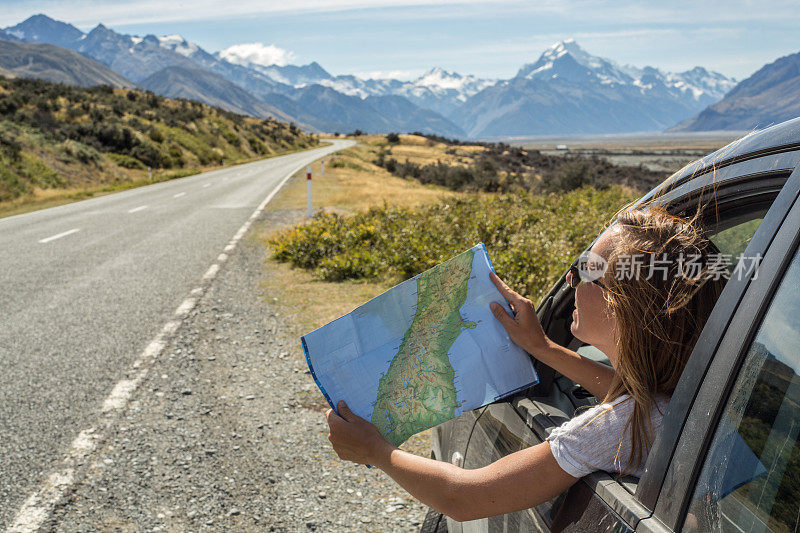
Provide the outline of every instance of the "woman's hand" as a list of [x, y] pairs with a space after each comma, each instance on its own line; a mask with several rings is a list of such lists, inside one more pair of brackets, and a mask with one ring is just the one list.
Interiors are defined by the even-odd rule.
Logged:
[[489, 277], [504, 297], [508, 300], [515, 314], [512, 318], [499, 303], [491, 302], [490, 307], [494, 315], [504, 327], [513, 342], [534, 356], [548, 348], [551, 342], [545, 334], [537, 315], [533, 302], [512, 290], [492, 271]]
[[374, 425], [353, 413], [344, 401], [340, 401], [338, 405], [339, 415], [330, 408], [325, 414], [330, 430], [328, 438], [340, 459], [363, 464], [380, 465], [383, 458], [388, 456], [394, 447], [386, 441]]

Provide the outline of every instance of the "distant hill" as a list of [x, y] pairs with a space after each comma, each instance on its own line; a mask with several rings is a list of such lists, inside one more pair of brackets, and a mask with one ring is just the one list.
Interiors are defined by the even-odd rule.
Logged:
[[287, 122], [295, 121], [295, 119], [282, 111], [256, 98], [240, 87], [215, 73], [197, 68], [189, 68], [176, 66], [163, 69], [138, 83], [140, 87], [168, 97], [195, 100], [236, 113], [265, 118], [273, 118]]
[[79, 40], [84, 35], [82, 31], [70, 24], [55, 20], [42, 14], [37, 14], [16, 25], [4, 29], [4, 33], [11, 35], [15, 39], [30, 42], [46, 43], [68, 48], [72, 48], [71, 44]]
[[49, 44], [22, 43], [0, 40], [0, 68], [18, 77], [38, 78], [48, 81], [86, 87], [101, 85], [109, 85], [115, 87], [135, 87], [133, 83], [104, 65], [70, 50]]
[[709, 106], [694, 117], [678, 124], [671, 131], [751, 130], [760, 129], [800, 116], [800, 53], [795, 53], [778, 59], [760, 69], [748, 78], [739, 83], [718, 102]]
[[465, 133], [462, 129], [450, 120], [431, 110], [418, 107], [406, 98], [396, 95], [386, 95], [382, 96], [370, 96], [364, 99], [390, 121], [396, 130], [427, 133], [433, 133], [455, 138], [464, 137]]

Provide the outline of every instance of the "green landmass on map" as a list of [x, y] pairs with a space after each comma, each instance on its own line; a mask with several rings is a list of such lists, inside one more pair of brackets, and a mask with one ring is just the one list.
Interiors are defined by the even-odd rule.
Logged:
[[475, 329], [476, 323], [466, 321], [460, 314], [460, 309], [465, 303], [474, 254], [472, 249], [422, 274], [417, 279], [417, 304], [413, 321], [405, 333], [400, 346], [387, 371], [380, 379], [377, 397], [374, 405], [371, 421], [392, 444], [398, 445], [416, 433], [454, 418], [458, 402], [454, 381], [455, 373], [448, 356], [450, 348], [464, 328]]

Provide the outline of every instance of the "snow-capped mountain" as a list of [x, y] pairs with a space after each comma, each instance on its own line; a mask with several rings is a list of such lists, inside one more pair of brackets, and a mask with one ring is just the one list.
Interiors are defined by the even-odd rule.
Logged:
[[404, 96], [419, 106], [426, 107], [433, 109], [445, 116], [450, 116], [457, 112], [461, 105], [471, 97], [487, 87], [494, 85], [496, 80], [478, 78], [472, 75], [463, 76], [457, 73], [447, 71], [438, 67], [429, 70], [415, 80], [405, 83], [392, 94]]
[[430, 109], [446, 116], [454, 111], [471, 96], [496, 82], [496, 80], [481, 79], [471, 75], [465, 76], [438, 68], [433, 68], [412, 81], [404, 81], [388, 78], [370, 78], [366, 79], [351, 75], [334, 76], [325, 71], [317, 62], [302, 66], [287, 65], [283, 66], [274, 65], [266, 66], [247, 62], [248, 67], [258, 71], [281, 83], [291, 85], [297, 89], [316, 84], [328, 87], [346, 95], [359, 97], [363, 99], [372, 96], [403, 96], [418, 106]]
[[736, 81], [700, 67], [681, 73], [668, 73], [652, 67], [621, 66], [609, 59], [591, 55], [570, 39], [555, 44], [543, 52], [537, 61], [524, 65], [513, 78], [488, 87], [473, 96], [459, 108], [458, 117], [450, 116], [472, 137], [499, 137], [575, 133], [609, 133], [663, 130], [685, 117], [691, 116], [712, 102], [718, 101]]
[[611, 60], [589, 54], [572, 39], [568, 39], [555, 44], [545, 51], [535, 63], [524, 65], [517, 74], [517, 78], [546, 80], [559, 78], [581, 83], [598, 83], [602, 85], [634, 85], [644, 92], [662, 87], [677, 95], [690, 97], [697, 101], [703, 101], [705, 106], [710, 101], [719, 101], [737, 82], [715, 72], [710, 72], [699, 66], [685, 72], [677, 73], [663, 72], [657, 68], [649, 67], [639, 68], [629, 65], [621, 66]]
[[695, 131], [728, 130], [750, 131], [764, 128], [800, 116], [800, 53], [795, 53], [780, 58], [764, 66], [730, 90], [723, 99], [710, 105], [695, 116], [676, 125], [671, 131]]

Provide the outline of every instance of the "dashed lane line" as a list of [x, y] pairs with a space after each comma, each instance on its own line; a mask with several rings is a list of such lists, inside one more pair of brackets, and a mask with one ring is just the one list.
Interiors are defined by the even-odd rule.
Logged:
[[41, 239], [37, 242], [44, 244], [78, 232], [81, 229], [75, 228], [53, 236]]
[[[78, 477], [78, 470], [88, 462], [88, 457], [96, 450], [116, 424], [122, 410], [126, 408], [132, 395], [146, 377], [150, 368], [163, 351], [172, 337], [208, 289], [222, 266], [241, 239], [269, 202], [293, 175], [308, 163], [295, 166], [279, 183], [261, 203], [237, 232], [205, 274], [200, 283], [178, 307], [174, 314], [175, 318], [167, 322], [133, 363], [125, 378], [117, 382], [102, 404], [102, 414], [95, 425], [80, 432], [72, 442], [59, 468], [50, 474], [40, 487], [25, 500], [8, 529], [7, 533], [27, 533], [39, 530], [52, 513], [56, 505], [74, 485]], [[48, 239], [58, 238], [77, 231], [76, 229]]]
[[181, 192], [174, 195], [173, 194], [173, 198], [178, 198], [183, 196], [186, 195], [186, 192]]
[[128, 213], [134, 213], [148, 208], [148, 206], [147, 205], [144, 205], [128, 210]]

